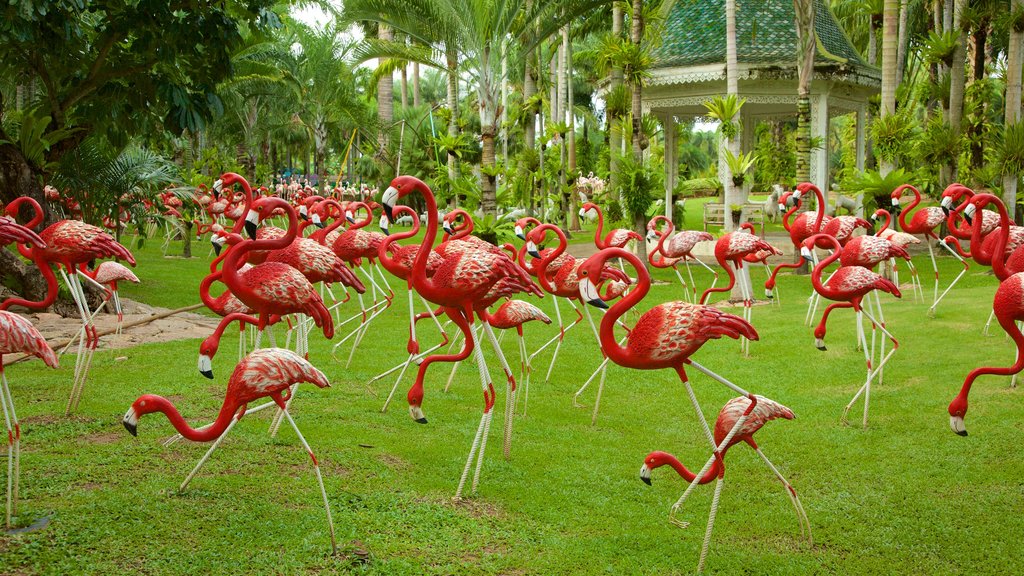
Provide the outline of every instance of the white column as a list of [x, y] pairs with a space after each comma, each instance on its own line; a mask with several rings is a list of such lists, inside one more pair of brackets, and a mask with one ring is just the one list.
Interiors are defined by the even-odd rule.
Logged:
[[671, 220], [673, 216], [673, 202], [672, 195], [676, 182], [677, 155], [676, 152], [676, 126], [675, 117], [670, 114], [661, 119], [664, 129], [664, 141], [665, 156], [664, 160], [665, 174], [664, 184], [665, 186], [665, 201], [664, 212], [666, 217]]
[[811, 102], [811, 137], [821, 143], [822, 147], [812, 150], [810, 170], [811, 180], [822, 192], [827, 203], [829, 190], [828, 149], [828, 128], [829, 122], [828, 93], [812, 93]]

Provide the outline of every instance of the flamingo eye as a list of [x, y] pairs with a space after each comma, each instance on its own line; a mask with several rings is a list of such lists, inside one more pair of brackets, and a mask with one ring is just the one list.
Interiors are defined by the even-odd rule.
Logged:
[[580, 274], [581, 276], [586, 277], [588, 274], [589, 273], [585, 270], [582, 270]]
[[145, 400], [140, 402], [140, 407], [144, 407], [146, 404]]

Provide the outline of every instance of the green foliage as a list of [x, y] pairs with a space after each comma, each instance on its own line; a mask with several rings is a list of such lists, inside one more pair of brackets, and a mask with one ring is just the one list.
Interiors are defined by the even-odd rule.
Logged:
[[756, 132], [756, 144], [754, 150], [757, 160], [755, 174], [755, 183], [758, 188], [765, 189], [776, 183], [791, 187], [795, 183], [796, 159], [795, 134], [790, 125], [783, 125], [778, 128], [780, 140], [776, 141], [772, 124], [765, 123], [757, 125]]
[[729, 169], [733, 183], [737, 186], [742, 186], [746, 179], [747, 174], [755, 165], [757, 161], [757, 155], [754, 153], [741, 153], [734, 156], [730, 150], [724, 149], [725, 161]]
[[717, 177], [705, 177], [701, 178], [695, 178], [678, 182], [675, 189], [674, 194], [678, 197], [684, 198], [691, 197], [718, 196], [722, 191], [722, 185]]
[[630, 154], [620, 158], [618, 182], [619, 197], [624, 211], [629, 217], [635, 220], [645, 215], [654, 198], [659, 196], [664, 187], [662, 171], [655, 169], [642, 160], [638, 161]]
[[29, 163], [36, 169], [42, 171], [48, 171], [53, 168], [54, 162], [48, 161], [47, 154], [53, 146], [61, 141], [74, 135], [80, 129], [55, 129], [47, 130], [51, 123], [52, 118], [44, 112], [42, 108], [36, 108], [22, 113], [19, 122], [12, 122], [10, 126], [5, 126], [0, 136], [5, 132], [10, 132], [16, 134], [16, 138], [9, 140], [0, 138], [0, 145], [9, 144], [16, 146]]
[[948, 67], [952, 64], [953, 56], [959, 41], [958, 36], [952, 31], [948, 31], [941, 33], [934, 31], [930, 31], [926, 40], [922, 48], [922, 55], [928, 64], [941, 63]]
[[739, 135], [740, 127], [737, 118], [746, 99], [739, 99], [733, 94], [725, 96], [717, 96], [703, 103], [708, 112], [709, 117], [720, 122], [719, 130], [724, 137], [728, 139], [732, 139]]
[[952, 162], [959, 153], [961, 146], [961, 141], [953, 131], [949, 124], [943, 121], [942, 116], [937, 114], [930, 118], [922, 136], [918, 141], [917, 150], [918, 157], [925, 163], [933, 165], [943, 165]]
[[481, 218], [474, 219], [474, 229], [472, 234], [486, 241], [499, 246], [503, 243], [510, 241], [515, 238], [514, 227], [514, 222], [509, 220], [498, 220], [492, 214], [488, 214]]
[[1017, 122], [1004, 127], [1002, 134], [996, 149], [997, 165], [1001, 172], [1007, 174], [1020, 175], [1024, 174], [1024, 122]]
[[883, 177], [879, 171], [873, 170], [868, 170], [859, 175], [852, 183], [852, 192], [857, 193], [864, 193], [865, 210], [873, 212], [877, 208], [891, 209], [891, 192], [903, 184], [913, 183], [914, 176], [900, 167]]
[[909, 109], [903, 108], [896, 113], [883, 117], [876, 118], [871, 127], [871, 135], [875, 153], [880, 159], [891, 161], [898, 164], [912, 155], [918, 132], [917, 120]]

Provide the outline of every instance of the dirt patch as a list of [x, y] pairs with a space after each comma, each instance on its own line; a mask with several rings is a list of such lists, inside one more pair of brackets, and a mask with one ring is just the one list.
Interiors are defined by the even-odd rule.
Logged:
[[81, 484], [76, 486], [76, 489], [87, 491], [93, 491], [101, 489], [105, 486], [98, 483], [89, 482], [91, 483], [87, 483]]
[[[99, 349], [117, 349], [126, 348], [145, 343], [162, 342], [184, 339], [203, 338], [209, 335], [218, 323], [218, 319], [190, 312], [185, 312], [126, 329], [120, 334], [111, 334], [99, 337]], [[52, 313], [41, 312], [24, 314], [49, 342], [63, 341], [76, 335], [81, 330], [81, 321], [77, 316], [67, 317]], [[121, 298], [125, 324], [167, 311], [170, 309], [149, 306], [126, 298]], [[116, 314], [108, 313], [105, 307], [103, 312], [97, 314], [94, 320], [97, 330], [101, 332], [115, 328], [117, 323]], [[74, 353], [77, 344], [68, 351]]]
[[93, 434], [85, 437], [85, 441], [91, 444], [111, 444], [122, 440], [126, 435], [122, 432], [102, 432], [97, 434]]
[[405, 460], [397, 456], [390, 454], [382, 453], [377, 456], [379, 461], [394, 470], [406, 470], [410, 468], [410, 464]]
[[43, 426], [57, 423], [63, 420], [63, 417], [55, 414], [43, 414], [39, 415], [35, 415], [19, 419], [22, 425], [38, 425]]

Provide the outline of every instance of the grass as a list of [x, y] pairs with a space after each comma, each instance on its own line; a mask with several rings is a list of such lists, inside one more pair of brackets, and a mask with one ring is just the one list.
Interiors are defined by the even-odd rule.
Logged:
[[[428, 371], [424, 406], [431, 423], [414, 424], [404, 408], [408, 377], [389, 413], [379, 412], [390, 381], [374, 384], [375, 397], [363, 386], [372, 375], [404, 358], [406, 330], [403, 298], [377, 321], [349, 369], [330, 359], [330, 344], [313, 334], [311, 358], [332, 380], [330, 390], [300, 389], [292, 412], [321, 461], [341, 545], [356, 541], [372, 555], [365, 566], [330, 556], [324, 515], [308, 458], [290, 429], [268, 438], [269, 413], [245, 417], [184, 494], [176, 488], [208, 446], [182, 442], [165, 449], [160, 444], [173, 430], [160, 414], [143, 417], [136, 440], [120, 426], [121, 416], [140, 393], [170, 396], [194, 426], [213, 420], [234, 362], [234, 341], [228, 337], [214, 363], [214, 382], [196, 374], [197, 339], [97, 353], [78, 415], [62, 417], [74, 363], [67, 355], [56, 372], [35, 361], [7, 369], [23, 426], [21, 525], [48, 514], [52, 523], [39, 533], [0, 537], [0, 574], [364, 573], [369, 574], [691, 574], [695, 568], [713, 489], [700, 486], [681, 512], [693, 525], [683, 531], [665, 521], [684, 484], [668, 469], [655, 470], [653, 488], [636, 478], [643, 458], [652, 449], [668, 450], [698, 469], [709, 451], [674, 373], [610, 368], [597, 426], [590, 424], [590, 410], [572, 408], [571, 397], [601, 359], [585, 322], [569, 333], [550, 383], [543, 382], [549, 354], [538, 357], [527, 418], [516, 419], [512, 461], [501, 459], [501, 397], [478, 494], [460, 506], [450, 502], [481, 410], [479, 381], [473, 366], [462, 366], [448, 395], [441, 391], [449, 369], [439, 364]], [[1014, 351], [1006, 338], [980, 336], [996, 281], [974, 266], [933, 319], [926, 318], [927, 305], [884, 297], [887, 321], [902, 345], [873, 394], [869, 429], [840, 426], [839, 415], [864, 378], [863, 356], [853, 348], [853, 320], [848, 310], [833, 315], [825, 353], [813, 349], [811, 330], [803, 325], [808, 277], [782, 276], [782, 307], [755, 307], [752, 318], [761, 336], [748, 359], [739, 356], [737, 341], [710, 341], [693, 358], [739, 384], [792, 407], [799, 419], [769, 422], [756, 440], [799, 492], [814, 528], [815, 546], [801, 542], [793, 510], [780, 485], [749, 449], [739, 445], [727, 455], [727, 478], [706, 571], [717, 574], [1003, 574], [1019, 572], [1024, 563], [1020, 442], [1024, 404], [1005, 378], [982, 377], [972, 396], [967, 439], [950, 433], [946, 408], [969, 370], [981, 364], [1010, 365]], [[192, 304], [207, 250], [202, 245], [195, 260], [164, 259], [153, 241], [137, 253], [142, 287], [125, 289], [126, 295], [169, 307]], [[691, 370], [696, 393], [710, 419], [733, 393]], [[677, 283], [656, 284], [640, 310], [680, 296]], [[530, 350], [554, 333], [553, 327], [527, 326]], [[942, 281], [952, 278], [957, 264], [941, 257]], [[511, 333], [503, 341], [513, 363], [515, 348]], [[922, 272], [929, 269], [927, 256], [916, 258]], [[424, 343], [437, 337], [424, 329]]]

